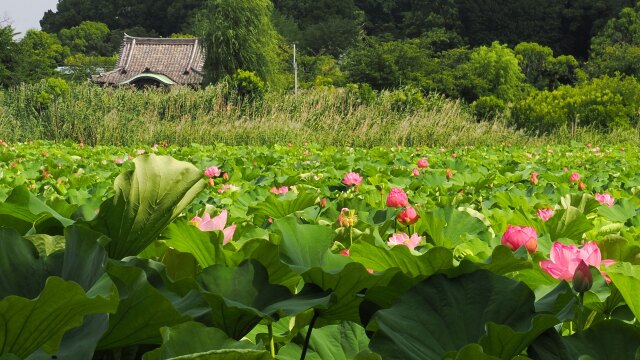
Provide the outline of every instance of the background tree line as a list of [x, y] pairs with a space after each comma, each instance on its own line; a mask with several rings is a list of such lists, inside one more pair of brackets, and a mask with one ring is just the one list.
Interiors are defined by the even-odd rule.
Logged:
[[68, 79], [85, 80], [92, 73], [113, 66], [124, 32], [136, 36], [199, 36], [207, 48], [207, 83], [241, 77], [250, 89], [263, 89], [262, 82], [270, 89], [291, 88], [291, 43], [298, 43], [300, 74], [303, 87], [347, 87], [356, 91], [365, 100], [383, 89], [401, 89], [409, 100], [434, 92], [464, 100], [480, 118], [504, 115], [517, 125], [541, 131], [549, 131], [561, 125], [580, 123], [604, 128], [637, 125], [640, 101], [636, 77], [640, 75], [640, 6], [633, 0], [275, 0], [60, 0], [56, 11], [47, 11], [41, 21], [42, 31], [28, 31], [18, 42], [10, 26], [0, 27], [0, 84], [6, 87], [59, 75], [55, 70], [58, 65], [73, 69], [65, 75]]

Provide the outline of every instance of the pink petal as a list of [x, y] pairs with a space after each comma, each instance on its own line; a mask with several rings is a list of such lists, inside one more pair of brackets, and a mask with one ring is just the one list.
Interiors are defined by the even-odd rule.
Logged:
[[606, 259], [602, 260], [602, 266], [603, 264], [606, 268], [607, 267], [611, 265], [617, 261], [615, 260], [609, 259]]
[[573, 277], [573, 272], [569, 272], [566, 268], [555, 263], [549, 260], [542, 260], [539, 265], [543, 270], [553, 277], [560, 280], [571, 280]]
[[595, 242], [589, 242], [580, 249], [579, 258], [584, 261], [588, 265], [590, 265], [599, 268], [601, 261], [601, 254], [600, 250]]
[[224, 236], [223, 245], [225, 245], [231, 241], [233, 237], [234, 233], [236, 229], [236, 224], [234, 224], [228, 227], [223, 230]]
[[211, 219], [211, 228], [214, 230], [223, 230], [226, 224], [227, 220], [227, 210], [225, 209], [217, 216]]

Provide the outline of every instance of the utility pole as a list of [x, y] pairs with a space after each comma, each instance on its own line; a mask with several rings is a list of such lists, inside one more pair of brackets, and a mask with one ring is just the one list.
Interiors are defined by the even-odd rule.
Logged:
[[296, 45], [294, 42], [293, 47], [293, 59], [294, 79], [294, 94], [297, 95], [298, 91], [298, 70], [296, 58]]

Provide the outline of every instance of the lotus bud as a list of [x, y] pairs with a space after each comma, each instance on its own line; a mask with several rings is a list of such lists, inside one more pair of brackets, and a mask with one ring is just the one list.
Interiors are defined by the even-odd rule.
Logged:
[[583, 260], [581, 260], [575, 271], [572, 282], [573, 282], [573, 288], [576, 292], [583, 293], [587, 291], [592, 287], [593, 283], [593, 277], [589, 267]]

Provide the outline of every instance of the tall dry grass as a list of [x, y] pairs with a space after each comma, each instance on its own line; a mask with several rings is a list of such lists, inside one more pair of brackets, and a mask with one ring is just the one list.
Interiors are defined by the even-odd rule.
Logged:
[[66, 140], [81, 141], [93, 145], [124, 145], [147, 144], [164, 142], [177, 145], [224, 143], [230, 145], [259, 145], [308, 142], [322, 145], [366, 147], [401, 144], [405, 145], [448, 146], [540, 143], [561, 143], [574, 140], [613, 141], [623, 140], [638, 141], [638, 131], [608, 135], [585, 129], [573, 134], [565, 130], [545, 137], [531, 137], [508, 126], [500, 119], [477, 122], [463, 103], [434, 95], [428, 96], [423, 107], [399, 110], [391, 93], [383, 92], [370, 103], [365, 103], [353, 92], [347, 89], [316, 89], [298, 95], [270, 92], [262, 100], [243, 103], [232, 97], [223, 85], [197, 91], [185, 88], [166, 90], [140, 90], [103, 88], [86, 84], [73, 86], [68, 94], [56, 99], [50, 104], [43, 105], [36, 101], [40, 89], [34, 85], [27, 85], [0, 93], [0, 138], [11, 141], [46, 140]]

